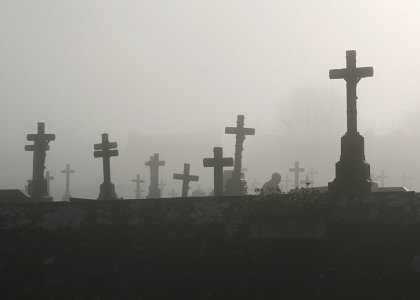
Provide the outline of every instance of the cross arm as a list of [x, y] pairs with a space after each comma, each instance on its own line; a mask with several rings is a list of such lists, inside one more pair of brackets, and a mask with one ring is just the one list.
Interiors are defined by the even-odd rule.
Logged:
[[234, 165], [234, 161], [233, 158], [223, 158], [223, 166], [232, 166]]
[[183, 174], [179, 174], [175, 173], [174, 175], [173, 173], [173, 179], [182, 180], [184, 179], [184, 175]]
[[194, 175], [190, 175], [188, 179], [191, 181], [199, 181], [199, 176]]
[[214, 159], [212, 158], [204, 158], [203, 161], [203, 166], [206, 167], [214, 167]]

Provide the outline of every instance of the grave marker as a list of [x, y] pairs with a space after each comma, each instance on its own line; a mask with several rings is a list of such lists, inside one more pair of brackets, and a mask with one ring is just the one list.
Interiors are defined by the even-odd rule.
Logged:
[[190, 175], [190, 164], [186, 163], [184, 163], [184, 169], [183, 174], [173, 174], [173, 179], [182, 180], [182, 197], [188, 197], [189, 185], [190, 182], [193, 181], [198, 181], [200, 176]]
[[233, 158], [227, 158], [223, 157], [223, 147], [213, 147], [214, 158], [203, 158], [203, 167], [214, 167], [214, 196], [223, 196], [223, 167], [229, 166], [233, 166]]
[[114, 183], [113, 185], [111, 181], [110, 162], [110, 158], [114, 156], [120, 155], [117, 149], [117, 142], [109, 142], [108, 134], [104, 133], [102, 136], [102, 142], [99, 144], [94, 144], [94, 158], [103, 158], [103, 172], [104, 182], [100, 186], [100, 192], [98, 200], [113, 200], [118, 198], [115, 192], [115, 188]]
[[161, 191], [159, 188], [159, 167], [165, 165], [165, 161], [160, 161], [159, 158], [159, 154], [154, 152], [154, 156], [150, 156], [150, 160], [145, 163], [145, 166], [149, 166], [150, 168], [150, 180], [149, 193], [147, 197], [148, 198], [161, 198]]
[[299, 181], [300, 183], [299, 175], [300, 173], [305, 171], [305, 169], [299, 167], [299, 162], [297, 161], [295, 161], [295, 167], [293, 168], [289, 168], [289, 172], [291, 172], [295, 174], [295, 189], [299, 189]]
[[65, 189], [65, 193], [62, 197], [62, 200], [65, 201], [69, 201], [70, 197], [71, 197], [70, 192], [70, 174], [72, 174], [76, 171], [70, 169], [70, 164], [66, 164], [66, 169], [61, 171], [61, 173], [66, 175], [66, 182]]
[[142, 190], [140, 184], [140, 183], [144, 183], [145, 181], [141, 179], [140, 178], [140, 174], [137, 174], [136, 177], [136, 179], [132, 179], [132, 182], [135, 183], [136, 183], [136, 199], [141, 199], [142, 197]]

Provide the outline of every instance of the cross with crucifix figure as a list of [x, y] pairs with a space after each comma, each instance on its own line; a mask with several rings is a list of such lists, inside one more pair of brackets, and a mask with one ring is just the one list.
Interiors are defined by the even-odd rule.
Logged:
[[159, 188], [159, 167], [161, 166], [165, 166], [165, 161], [160, 161], [159, 159], [159, 155], [158, 153], [154, 153], [154, 155], [150, 157], [149, 161], [146, 162], [145, 165], [150, 167], [150, 180], [149, 193], [147, 197], [148, 198], [161, 198], [161, 191]]
[[45, 123], [37, 123], [38, 129], [36, 134], [27, 134], [27, 141], [32, 141], [35, 143], [32, 145], [25, 145], [25, 151], [33, 151], [33, 169], [32, 180], [28, 184], [28, 191], [29, 195], [37, 201], [52, 201], [52, 199], [49, 195], [47, 185], [48, 185], [46, 180], [44, 177], [45, 163], [46, 153], [49, 149], [49, 142], [55, 140], [55, 134], [45, 134]]
[[172, 192], [167, 195], [170, 196], [172, 198], [176, 197], [178, 195], [175, 191], [173, 188], [171, 191]]
[[231, 179], [227, 182], [225, 191], [227, 195], [244, 195], [247, 193], [247, 189], [246, 182], [242, 175], [242, 159], [243, 145], [246, 135], [255, 135], [255, 128], [244, 128], [244, 115], [237, 115], [237, 127], [225, 127], [225, 134], [234, 134], [236, 137], [235, 151], [234, 166], [233, 175]]
[[141, 199], [142, 194], [141, 196], [142, 191], [141, 188], [140, 183], [144, 183], [145, 181], [141, 179], [140, 178], [140, 174], [137, 174], [136, 177], [136, 179], [132, 179], [132, 182], [135, 183], [136, 183], [136, 199]]
[[61, 171], [62, 174], [65, 174], [66, 178], [65, 191], [64, 195], [62, 196], [62, 200], [65, 201], [69, 201], [70, 197], [71, 197], [70, 192], [70, 174], [73, 174], [75, 171], [70, 168], [70, 164], [66, 164], [66, 169], [62, 170]]
[[120, 155], [117, 149], [117, 142], [109, 142], [108, 134], [104, 133], [102, 136], [102, 143], [98, 144], [94, 144], [94, 158], [103, 158], [103, 174], [104, 182], [100, 186], [100, 192], [98, 200], [113, 200], [118, 198], [115, 192], [115, 188], [114, 183], [113, 185], [111, 181], [110, 162], [110, 158], [114, 156]]
[[190, 182], [193, 181], [198, 181], [200, 176], [190, 175], [190, 164], [186, 163], [184, 163], [184, 169], [183, 174], [179, 174], [175, 173], [173, 175], [173, 179], [182, 180], [182, 197], [188, 197], [189, 185]]
[[388, 179], [389, 177], [389, 175], [388, 177], [382, 169], [381, 172], [379, 176], [374, 177], [374, 180], [378, 180], [379, 178], [380, 182], [380, 187], [385, 187], [385, 179]]
[[55, 179], [54, 176], [51, 176], [49, 171], [46, 171], [45, 179], [47, 182], [47, 191], [49, 195], [50, 193], [50, 181], [54, 180]]
[[223, 147], [213, 147], [214, 158], [203, 158], [203, 167], [214, 167], [214, 196], [223, 196], [223, 168], [227, 166], [233, 166], [234, 162], [233, 163], [233, 158], [227, 158], [223, 157]]
[[295, 167], [293, 168], [289, 168], [289, 172], [291, 172], [295, 174], [295, 189], [299, 189], [299, 182], [300, 184], [299, 175], [300, 173], [305, 171], [305, 169], [299, 167], [299, 162], [297, 161], [295, 161]]
[[373, 67], [356, 67], [356, 50], [350, 50], [346, 52], [346, 68], [330, 70], [329, 75], [330, 79], [343, 79], [346, 81], [347, 97], [347, 131], [341, 140], [341, 153], [340, 160], [336, 165], [336, 177], [333, 182], [329, 182], [329, 191], [336, 194], [366, 194], [370, 192], [372, 184], [370, 177], [370, 165], [365, 161], [364, 144], [364, 138], [357, 132], [357, 85], [362, 78], [373, 76]]

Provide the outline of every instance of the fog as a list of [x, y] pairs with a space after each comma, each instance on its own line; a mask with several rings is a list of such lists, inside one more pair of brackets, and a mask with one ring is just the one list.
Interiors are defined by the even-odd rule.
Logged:
[[165, 194], [173, 187], [180, 193], [181, 184], [172, 180], [172, 173], [182, 172], [183, 162], [191, 162], [191, 174], [200, 175], [200, 182], [190, 184], [194, 188], [199, 186], [209, 193], [212, 185], [212, 170], [202, 168], [202, 158], [211, 156], [213, 146], [223, 146], [226, 157], [234, 154], [234, 137], [224, 135], [224, 126], [234, 126], [238, 114], [245, 114], [245, 126], [256, 128], [256, 135], [246, 138], [243, 164], [248, 170], [246, 175], [248, 182], [256, 178], [262, 184], [275, 170], [285, 175], [296, 159], [306, 168], [315, 167], [319, 173], [315, 184], [324, 185], [334, 178], [334, 165], [340, 154], [340, 137], [345, 133], [345, 81], [328, 79], [328, 69], [345, 67], [345, 50], [357, 49], [358, 66], [374, 66], [374, 78], [365, 78], [358, 85], [359, 132], [365, 137], [367, 159], [374, 174], [379, 174], [383, 168], [390, 176], [387, 185], [402, 185], [399, 177], [404, 171], [417, 177], [412, 187], [420, 190], [420, 180], [418, 156], [420, 148], [420, 18], [420, 2], [416, 0], [397, 1], [379, 0], [270, 1], [228, 0], [119, 1], [99, 0], [70, 1], [60, 0], [1, 0], [0, 5], [0, 138], [0, 188], [23, 188], [32, 173], [32, 153], [25, 152], [26, 134], [36, 132], [36, 122], [46, 122], [46, 132], [56, 134], [56, 141], [50, 143], [50, 150], [47, 154], [46, 167], [56, 179], [51, 184], [52, 193], [57, 201], [64, 192], [64, 175], [59, 173], [69, 162], [76, 172], [72, 178], [71, 189], [72, 196], [97, 197], [102, 179], [102, 162], [93, 158], [93, 144], [100, 142], [100, 133], [109, 133], [110, 140], [118, 142], [121, 156], [111, 159], [112, 180], [120, 197], [133, 197], [135, 185], [130, 182], [137, 172], [147, 181], [143, 188], [148, 188], [149, 174], [143, 163], [156, 151], [167, 164], [161, 170], [162, 179], [167, 183]]

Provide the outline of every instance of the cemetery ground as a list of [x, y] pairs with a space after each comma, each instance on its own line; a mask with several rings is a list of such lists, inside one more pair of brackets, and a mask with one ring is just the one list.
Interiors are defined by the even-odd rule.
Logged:
[[2, 299], [253, 299], [420, 299], [420, 195], [413, 192], [403, 193], [373, 193], [363, 196], [347, 197], [306, 191], [302, 193], [265, 196], [212, 197], [129, 200], [106, 200], [90, 201], [74, 199], [70, 202], [0, 204], [0, 269], [2, 274], [1, 287]]

